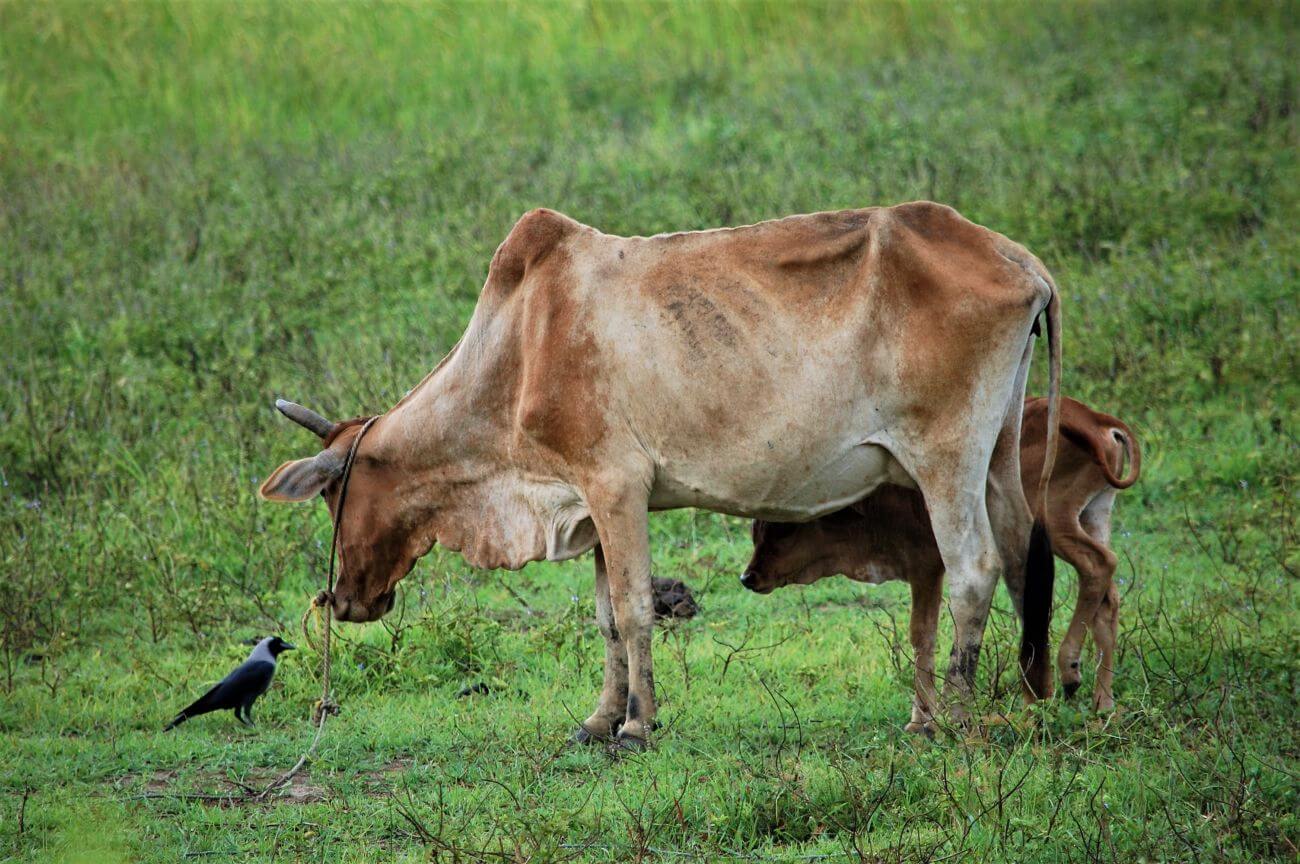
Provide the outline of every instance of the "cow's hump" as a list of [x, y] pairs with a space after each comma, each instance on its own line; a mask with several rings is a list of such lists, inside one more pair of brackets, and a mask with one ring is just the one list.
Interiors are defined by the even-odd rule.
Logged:
[[489, 271], [487, 286], [489, 290], [509, 294], [520, 284], [528, 270], [541, 266], [562, 244], [563, 240], [582, 227], [578, 222], [558, 212], [544, 208], [537, 208], [526, 213], [518, 220], [494, 254]]

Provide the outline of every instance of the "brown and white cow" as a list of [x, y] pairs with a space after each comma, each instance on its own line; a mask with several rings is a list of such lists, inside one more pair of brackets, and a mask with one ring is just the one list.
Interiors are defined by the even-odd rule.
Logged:
[[[436, 542], [460, 552], [472, 566], [517, 569], [536, 559], [565, 560], [595, 548], [596, 609], [606, 646], [605, 679], [597, 708], [576, 734], [580, 741], [617, 735], [621, 746], [644, 746], [656, 714], [651, 657], [653, 618], [647, 512], [690, 506], [768, 520], [808, 521], [859, 500], [886, 481], [918, 486], [931, 504], [931, 523], [953, 587], [963, 681], [973, 673], [993, 589], [1004, 562], [1017, 586], [1025, 585], [1023, 558], [1032, 519], [1019, 484], [1019, 423], [1036, 319], [1046, 310], [1054, 394], [1059, 376], [1059, 299], [1044, 265], [1022, 247], [939, 204], [921, 203], [798, 216], [741, 227], [645, 237], [613, 237], [546, 209], [524, 215], [495, 253], [475, 311], [461, 340], [424, 380], [370, 426], [359, 444], [338, 534], [341, 571], [331, 603], [342, 621], [374, 621], [392, 607], [395, 585]], [[260, 488], [267, 500], [301, 501], [322, 493], [336, 517], [344, 462], [363, 427], [357, 420], [337, 425], [285, 402], [282, 411], [322, 436], [323, 452], [279, 466]], [[1007, 460], [990, 461], [997, 441], [1015, 441]], [[1046, 444], [1050, 467], [1056, 437], [1053, 423]]]
[[[862, 501], [840, 511], [803, 524], [770, 523], [757, 519], [753, 525], [754, 552], [741, 581], [749, 589], [764, 594], [788, 584], [809, 584], [835, 574], [870, 583], [898, 580], [910, 582], [912, 600], [910, 638], [915, 654], [915, 688], [910, 731], [927, 731], [937, 705], [933, 663], [944, 568], [920, 492], [886, 484]], [[1094, 411], [1074, 399], [1062, 398], [1060, 414], [1061, 447], [1050, 476], [1050, 507], [1045, 523], [1050, 550], [1077, 569], [1079, 594], [1070, 627], [1058, 657], [1058, 668], [1067, 698], [1080, 687], [1080, 656], [1085, 630], [1091, 631], [1098, 653], [1093, 708], [1106, 711], [1114, 707], [1112, 681], [1120, 599], [1113, 580], [1117, 560], [1109, 545], [1111, 511], [1117, 491], [1136, 483], [1140, 468], [1140, 450], [1134, 435], [1120, 419]], [[1047, 399], [1037, 398], [1025, 402], [1021, 464], [1025, 495], [1037, 499], [1048, 412]], [[1127, 458], [1130, 467], [1126, 477], [1118, 476]]]

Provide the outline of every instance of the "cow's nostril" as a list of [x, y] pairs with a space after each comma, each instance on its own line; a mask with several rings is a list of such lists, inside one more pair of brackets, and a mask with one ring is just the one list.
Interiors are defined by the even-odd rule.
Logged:
[[758, 574], [752, 570], [746, 570], [742, 575], [740, 580], [743, 586], [753, 591], [758, 581]]

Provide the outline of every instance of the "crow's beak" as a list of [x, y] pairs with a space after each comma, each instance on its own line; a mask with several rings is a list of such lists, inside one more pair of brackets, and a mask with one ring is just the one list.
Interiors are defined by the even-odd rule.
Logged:
[[285, 642], [281, 644], [283, 650], [296, 650], [296, 646], [290, 643]]

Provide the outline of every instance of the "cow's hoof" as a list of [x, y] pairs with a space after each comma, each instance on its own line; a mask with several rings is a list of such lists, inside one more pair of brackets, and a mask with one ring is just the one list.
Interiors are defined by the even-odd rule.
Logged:
[[587, 746], [596, 743], [600, 740], [594, 735], [584, 726], [579, 726], [570, 737], [569, 742], [574, 745]]
[[1077, 682], [1062, 682], [1062, 689], [1065, 699], [1068, 700], [1072, 699], [1081, 686], [1081, 682], [1075, 681]]
[[644, 753], [649, 747], [648, 740], [629, 734], [620, 733], [611, 741], [610, 748], [611, 754], [617, 756], [626, 753]]
[[920, 723], [913, 721], [906, 724], [904, 728], [906, 732], [923, 736], [928, 739], [934, 739], [936, 734], [934, 727], [932, 723]]
[[588, 746], [603, 743], [608, 743], [611, 739], [615, 730], [611, 730], [610, 734], [602, 735], [592, 732], [585, 724], [580, 726], [574, 731], [569, 740], [571, 744], [576, 745]]

